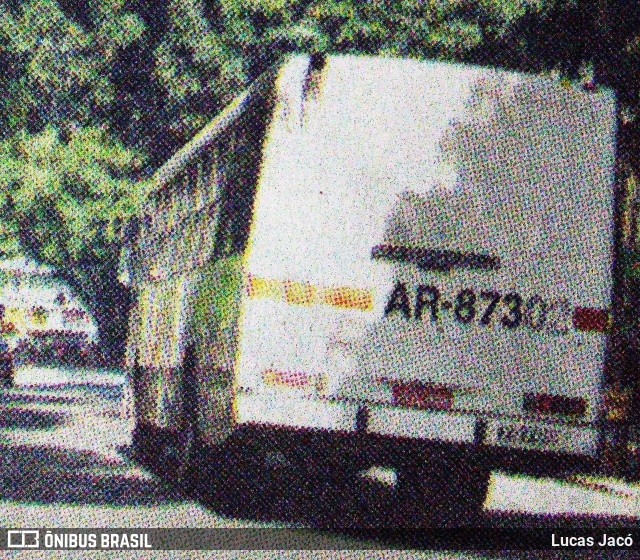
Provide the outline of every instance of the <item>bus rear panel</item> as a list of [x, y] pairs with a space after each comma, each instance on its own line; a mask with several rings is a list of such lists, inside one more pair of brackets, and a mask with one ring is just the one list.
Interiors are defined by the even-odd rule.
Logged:
[[266, 142], [244, 269], [245, 278], [236, 371], [236, 409], [238, 423], [353, 433], [357, 430], [383, 436], [594, 457], [599, 447], [598, 422], [612, 290], [615, 100], [609, 91], [590, 93], [548, 78], [456, 65], [347, 56], [330, 58], [310, 95], [306, 89], [307, 58], [294, 58], [279, 76], [276, 104]]

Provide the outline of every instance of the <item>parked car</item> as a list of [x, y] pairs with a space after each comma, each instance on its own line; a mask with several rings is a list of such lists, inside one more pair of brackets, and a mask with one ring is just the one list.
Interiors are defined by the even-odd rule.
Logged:
[[15, 353], [15, 357], [20, 363], [27, 364], [73, 366], [79, 366], [96, 365], [101, 363], [101, 356], [96, 343], [90, 340], [86, 333], [60, 330], [48, 330], [46, 331], [34, 331], [29, 336], [18, 343]]

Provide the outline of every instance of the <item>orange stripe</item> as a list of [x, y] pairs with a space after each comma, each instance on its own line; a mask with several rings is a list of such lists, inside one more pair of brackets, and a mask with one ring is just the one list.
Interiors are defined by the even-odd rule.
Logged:
[[263, 380], [266, 384], [277, 385], [283, 385], [291, 387], [300, 387], [308, 385], [310, 381], [306, 373], [302, 372], [286, 372], [270, 369], [264, 371], [262, 375]]
[[324, 304], [342, 308], [357, 309], [370, 312], [373, 308], [373, 295], [370, 290], [346, 287], [320, 288], [307, 283], [260, 278], [255, 276], [249, 275], [246, 287], [247, 295], [251, 298], [263, 298], [282, 301], [294, 305], [303, 305]]
[[316, 288], [309, 284], [305, 284], [289, 281], [284, 282], [285, 301], [290, 304], [301, 305], [310, 305], [314, 303], [316, 298]]
[[280, 281], [274, 280], [268, 280], [253, 276], [249, 276], [248, 280], [247, 291], [248, 296], [252, 298], [257, 298], [280, 299], [283, 297], [284, 287]]
[[345, 287], [340, 287], [323, 290], [322, 299], [324, 303], [338, 307], [359, 309], [365, 311], [371, 311], [373, 308], [373, 299], [372, 295], [368, 290]]

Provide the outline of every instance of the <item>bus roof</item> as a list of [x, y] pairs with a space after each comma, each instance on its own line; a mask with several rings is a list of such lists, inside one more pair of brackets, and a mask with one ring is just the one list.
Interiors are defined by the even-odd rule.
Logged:
[[[148, 181], [148, 187], [145, 194], [146, 200], [163, 190], [172, 179], [185, 168], [192, 159], [203, 149], [210, 145], [243, 111], [254, 95], [270, 84], [274, 75], [286, 65], [286, 61], [301, 55], [291, 55], [283, 61], [278, 62], [263, 74], [229, 104], [190, 141], [173, 155], [167, 162], [160, 167]], [[435, 63], [437, 61], [424, 61], [413, 59], [402, 59], [390, 58], [388, 62], [399, 64], [415, 63], [419, 64], [427, 62]], [[502, 68], [502, 72], [524, 76], [532, 74]], [[446, 64], [451, 67], [461, 66], [483, 68], [480, 66], [451, 62]], [[599, 87], [600, 92], [612, 92], [607, 88]], [[340, 58], [342, 55], [335, 55], [330, 58]], [[308, 55], [310, 59], [313, 55]]]
[[251, 94], [251, 89], [247, 89], [233, 100], [223, 111], [206, 126], [189, 142], [169, 159], [154, 175], [151, 180], [154, 187], [149, 194], [152, 194], [161, 189], [183, 169], [200, 150], [211, 144], [241, 112], [249, 99]]
[[243, 111], [252, 98], [268, 84], [274, 72], [282, 66], [277, 63], [273, 68], [267, 71], [255, 81], [245, 90], [237, 96], [210, 122], [190, 141], [173, 155], [170, 159], [157, 170], [149, 181], [149, 187], [145, 199], [163, 190], [172, 179], [185, 168], [198, 152], [210, 145]]

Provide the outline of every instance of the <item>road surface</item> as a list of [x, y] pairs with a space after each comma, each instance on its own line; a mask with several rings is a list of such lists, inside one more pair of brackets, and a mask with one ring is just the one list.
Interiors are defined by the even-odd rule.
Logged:
[[[114, 527], [203, 527], [275, 527], [292, 525], [278, 520], [268, 523], [247, 519], [229, 518], [186, 498], [167, 486], [129, 459], [132, 426], [122, 401], [124, 377], [112, 372], [70, 371], [42, 368], [21, 368], [16, 376], [17, 388], [0, 392], [0, 524], [4, 527]], [[640, 513], [640, 486], [618, 481], [586, 478], [563, 481], [510, 476], [494, 471], [483, 523], [493, 526], [533, 525], [549, 519], [574, 520], [578, 517], [586, 525], [637, 524]], [[515, 555], [493, 553], [409, 552], [385, 553], [385, 558], [423, 557], [428, 558], [501, 558]], [[381, 470], [368, 473], [373, 494], [367, 499], [383, 499], [393, 484], [393, 473]], [[360, 542], [346, 535], [316, 533], [330, 549], [353, 548]], [[213, 553], [171, 552], [163, 556], [169, 558], [208, 558]], [[373, 557], [371, 552], [331, 553], [323, 550], [322, 557]], [[125, 557], [163, 557], [162, 553], [129, 552]], [[57, 557], [84, 557], [81, 553], [57, 551]], [[310, 557], [310, 553], [290, 551], [284, 557]], [[90, 557], [117, 557], [119, 553], [95, 552]], [[216, 553], [216, 557], [236, 558], [239, 552]], [[278, 557], [278, 553], [269, 554], [257, 552], [250, 557]], [[525, 553], [514, 556], [525, 558], [534, 557]]]

